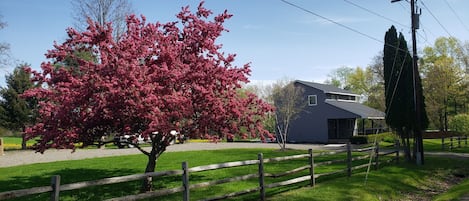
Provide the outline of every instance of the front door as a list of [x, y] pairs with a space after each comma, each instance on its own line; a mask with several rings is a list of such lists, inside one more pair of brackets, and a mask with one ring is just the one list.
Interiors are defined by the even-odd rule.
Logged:
[[336, 119], [328, 119], [328, 138], [331, 139], [337, 139], [338, 137], [338, 120]]
[[349, 139], [353, 134], [355, 127], [355, 119], [328, 119], [328, 135], [329, 139]]

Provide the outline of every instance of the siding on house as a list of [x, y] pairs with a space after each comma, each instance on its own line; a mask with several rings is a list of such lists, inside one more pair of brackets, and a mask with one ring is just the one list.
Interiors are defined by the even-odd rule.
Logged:
[[[367, 118], [371, 117], [379, 119], [384, 117], [384, 113], [378, 111], [358, 103], [358, 95], [354, 94], [350, 92], [333, 86], [303, 81], [295, 81], [295, 86], [304, 88], [304, 100], [308, 102], [308, 96], [313, 95], [317, 96], [317, 105], [306, 105], [303, 110], [290, 123], [289, 133], [286, 141], [300, 143], [329, 143], [329, 129], [328, 120], [347, 120], [351, 119], [355, 120], [359, 118]], [[331, 94], [342, 95], [341, 97], [356, 97], [355, 101], [351, 100], [338, 100], [326, 99], [331, 97]]]

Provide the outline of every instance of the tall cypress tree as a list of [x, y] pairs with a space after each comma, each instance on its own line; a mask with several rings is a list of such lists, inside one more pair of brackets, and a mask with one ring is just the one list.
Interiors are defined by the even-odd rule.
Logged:
[[[385, 41], [383, 62], [384, 66], [385, 91], [386, 111], [386, 123], [392, 128], [397, 131], [403, 142], [405, 149], [407, 159], [411, 161], [410, 152], [410, 139], [412, 132], [416, 129], [415, 112], [415, 102], [412, 59], [411, 55], [408, 50], [407, 43], [402, 33], [397, 34], [397, 31], [393, 25], [385, 34]], [[420, 128], [425, 129], [428, 124], [428, 120], [423, 102], [422, 87], [419, 76], [417, 76], [417, 95], [421, 97], [421, 123]]]
[[33, 85], [30, 80], [31, 74], [25, 71], [24, 72], [24, 67], [28, 65], [22, 64], [14, 69], [13, 73], [6, 76], [7, 87], [2, 87], [0, 90], [0, 95], [2, 98], [0, 101], [1, 113], [0, 120], [0, 124], [4, 127], [9, 129], [13, 131], [21, 131], [23, 136], [22, 149], [26, 149], [26, 143], [24, 139], [24, 130], [27, 124], [31, 123], [34, 117], [33, 113], [33, 109], [35, 106], [35, 102], [32, 98], [26, 99], [19, 96], [25, 91], [33, 87]]

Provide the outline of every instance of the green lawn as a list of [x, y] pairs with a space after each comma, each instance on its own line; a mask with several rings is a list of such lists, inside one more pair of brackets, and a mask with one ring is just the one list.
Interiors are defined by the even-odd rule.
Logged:
[[[442, 142], [441, 139], [424, 139], [424, 147], [425, 151], [432, 151], [441, 152], [443, 151], [442, 146]], [[451, 150], [451, 152], [464, 153], [469, 153], [469, 144], [465, 144], [467, 143], [463, 140], [461, 140], [460, 145], [460, 147], [458, 147], [458, 141], [454, 140], [453, 143], [453, 150]], [[445, 139], [445, 149], [444, 151], [449, 151], [449, 143], [450, 143], [449, 139]]]
[[[469, 144], [466, 145], [464, 140], [461, 140], [460, 147], [458, 147], [458, 143], [457, 140], [453, 141], [453, 149], [449, 151], [449, 139], [445, 139], [445, 148], [443, 151], [442, 147], [442, 143], [441, 139], [425, 139], [423, 140], [424, 146], [424, 151], [433, 152], [446, 152], [465, 153], [469, 153]], [[384, 142], [386, 141], [381, 141], [380, 143], [380, 147], [385, 147], [393, 144], [394, 143]]]
[[[20, 150], [21, 148], [22, 138], [20, 137], [0, 137], [1, 138], [3, 138], [4, 142], [4, 150], [8, 151], [11, 150]], [[27, 147], [30, 147], [36, 142], [35, 139], [33, 139], [27, 141]], [[118, 147], [111, 143], [106, 145], [106, 148], [117, 149], [117, 148]], [[97, 147], [95, 146], [90, 146], [85, 148], [89, 149], [94, 149]], [[147, 145], [142, 145], [145, 146]]]
[[[364, 184], [364, 170], [354, 173], [352, 177], [348, 178], [342, 175], [319, 178], [314, 189], [307, 187], [307, 181], [301, 184], [282, 187], [267, 190], [267, 197], [272, 200], [399, 200], [406, 195], [413, 194], [417, 192], [426, 193], [428, 189], [438, 187], [445, 176], [457, 172], [468, 177], [469, 160], [461, 160], [445, 158], [435, 158], [427, 157], [425, 166], [420, 167], [405, 164], [395, 165], [388, 165], [378, 171], [371, 171], [366, 188]], [[133, 155], [131, 156], [123, 156], [36, 164], [5, 168], [0, 168], [0, 192], [18, 189], [49, 185], [51, 175], [61, 175], [63, 184], [117, 176], [142, 173], [146, 163], [145, 155]], [[205, 151], [173, 152], [164, 153], [158, 162], [157, 171], [177, 169], [181, 169], [181, 161], [188, 161], [190, 167], [232, 161], [256, 159], [258, 153], [262, 152], [266, 158], [307, 153], [303, 150], [289, 150], [285, 152], [269, 149], [227, 149], [229, 150]], [[108, 185], [72, 191], [61, 192], [61, 200], [98, 200], [138, 193], [141, 181], [120, 184]], [[191, 191], [191, 199], [196, 200], [241, 190], [257, 186], [257, 179], [246, 181], [226, 184]], [[195, 183], [253, 173], [257, 171], [257, 165], [196, 173], [190, 175], [191, 183]], [[279, 172], [305, 165], [307, 159], [269, 164], [265, 164], [266, 172], [272, 173]], [[156, 188], [164, 188], [181, 186], [180, 176], [157, 178], [154, 183]], [[460, 197], [466, 190], [469, 183], [466, 179], [466, 182], [450, 190], [441, 200]], [[316, 169], [317, 173], [345, 168], [343, 164], [330, 166]], [[230, 200], [258, 200], [258, 193], [253, 193], [232, 199]], [[48, 200], [48, 194], [26, 197], [18, 200]], [[181, 193], [175, 195], [157, 198], [159, 200], [181, 200]], [[327, 160], [332, 157], [315, 157], [316, 162]], [[277, 179], [266, 179], [268, 184], [279, 180]], [[336, 155], [331, 158], [340, 158], [344, 155]]]
[[462, 196], [469, 197], [469, 179], [465, 179], [465, 180], [460, 183], [460, 184], [450, 189], [445, 193], [439, 195], [434, 198], [435, 201], [439, 201], [456, 200], [460, 200], [457, 198], [461, 198]]
[[[11, 190], [50, 185], [50, 178], [54, 175], [61, 175], [61, 183], [63, 184], [97, 179], [118, 176], [143, 173], [147, 160], [144, 155], [132, 155], [128, 156], [109, 157], [71, 161], [63, 161], [51, 163], [45, 163], [4, 168], [0, 168], [0, 192]], [[289, 150], [285, 152], [269, 149], [227, 149], [229, 150], [205, 151], [175, 152], [169, 152], [162, 155], [158, 162], [157, 171], [168, 170], [181, 169], [181, 161], [187, 161], [190, 167], [233, 161], [257, 159], [257, 154], [262, 152], [266, 158], [288, 155], [303, 154], [308, 151]], [[101, 200], [114, 197], [138, 193], [140, 187], [141, 181], [135, 181], [121, 184], [109, 185], [67, 192], [61, 192], [61, 200]], [[191, 180], [199, 182], [236, 176], [242, 174], [254, 173], [257, 172], [257, 165], [251, 166], [196, 173], [191, 175]], [[202, 189], [196, 192], [193, 192], [191, 196], [195, 198], [202, 198], [208, 195], [217, 195], [212, 192], [217, 192], [222, 193], [230, 190], [235, 191], [247, 187], [255, 186], [257, 183], [257, 179], [243, 183], [217, 186], [210, 189]], [[180, 176], [167, 177], [155, 179], [154, 184], [156, 188], [164, 188], [173, 187], [181, 185]], [[32, 196], [22, 200], [46, 200], [48, 195], [41, 195], [39, 196]], [[157, 200], [180, 200], [180, 193]], [[297, 167], [305, 165], [305, 161], [297, 161], [286, 165], [290, 167]], [[273, 171], [286, 167], [284, 166], [275, 166], [265, 167]]]
[[[1, 138], [3, 138], [4, 144], [4, 149], [7, 150], [17, 150], [21, 149], [22, 138], [20, 137], [0, 137]], [[30, 140], [26, 142], [28, 147], [33, 145], [35, 142], [34, 140]]]
[[387, 166], [377, 171], [372, 171], [368, 177], [367, 183], [365, 186], [365, 173], [353, 174], [351, 178], [344, 177], [326, 181], [319, 183], [314, 189], [307, 187], [278, 194], [268, 199], [276, 201], [283, 200], [358, 200], [425, 200], [434, 197], [439, 193], [446, 191], [444, 181], [454, 180], [455, 171], [466, 176], [465, 181], [459, 185], [452, 187], [448, 192], [436, 197], [435, 200], [458, 200], [462, 196], [469, 193], [469, 171], [467, 168], [469, 165], [469, 160], [465, 159], [464, 160], [458, 159], [427, 157], [425, 166], [419, 166], [406, 164], [402, 164], [395, 166]]

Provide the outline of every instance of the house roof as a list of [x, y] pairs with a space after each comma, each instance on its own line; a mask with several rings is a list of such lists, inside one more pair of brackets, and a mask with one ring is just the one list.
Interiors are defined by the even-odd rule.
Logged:
[[385, 117], [385, 113], [372, 108], [366, 106], [356, 102], [339, 101], [335, 100], [326, 100], [325, 103], [341, 109], [355, 114], [365, 119], [384, 119]]
[[294, 82], [300, 83], [304, 85], [318, 89], [324, 92], [325, 93], [333, 93], [350, 95], [355, 96], [360, 96], [347, 90], [341, 89], [332, 85], [323, 84], [298, 80], [297, 80]]

